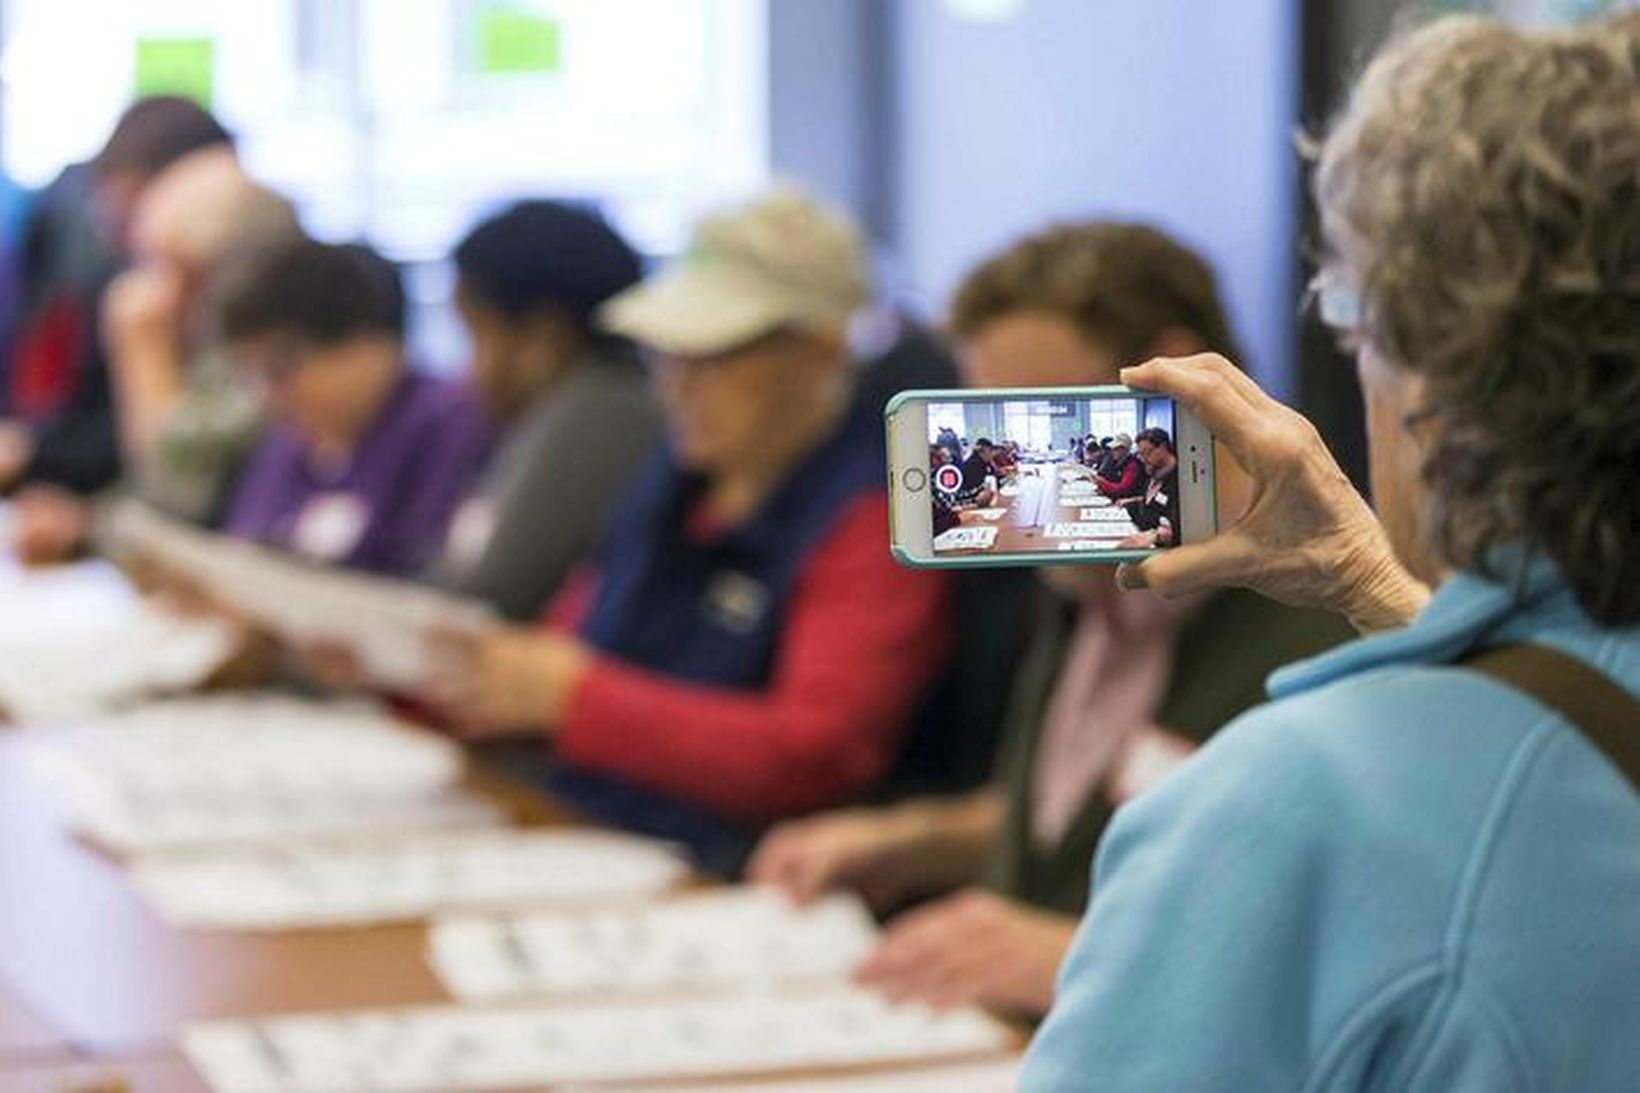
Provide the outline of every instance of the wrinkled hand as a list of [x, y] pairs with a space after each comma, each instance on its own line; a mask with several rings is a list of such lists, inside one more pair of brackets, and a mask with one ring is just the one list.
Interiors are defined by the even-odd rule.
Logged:
[[131, 269], [116, 277], [107, 290], [103, 310], [104, 335], [111, 349], [111, 358], [117, 368], [122, 362], [145, 359], [140, 350], [173, 347], [181, 337], [183, 286], [181, 276], [167, 264], [149, 263]]
[[81, 553], [88, 544], [92, 521], [91, 507], [85, 500], [58, 487], [46, 485], [33, 485], [25, 488], [16, 496], [13, 513], [13, 545], [20, 559], [27, 565], [43, 565], [66, 561]]
[[799, 904], [809, 902], [828, 890], [845, 888], [857, 891], [866, 902], [877, 909], [889, 908], [915, 892], [917, 878], [912, 864], [922, 841], [908, 826], [886, 811], [860, 808], [843, 810], [779, 824], [762, 838], [748, 863], [745, 875], [750, 882], [778, 887]]
[[1430, 591], [1401, 565], [1376, 517], [1339, 468], [1311, 422], [1266, 394], [1245, 374], [1214, 353], [1182, 358], [1159, 358], [1122, 371], [1123, 383], [1169, 394], [1193, 411], [1252, 479], [1252, 505], [1240, 520], [1206, 543], [1185, 544], [1119, 570], [1118, 581], [1125, 588], [1150, 587], [1168, 598], [1215, 587], [1244, 586], [1285, 604], [1323, 608], [1343, 613], [1362, 631], [1405, 626], [1427, 601]]
[[857, 969], [856, 979], [883, 991], [893, 1001], [916, 1001], [942, 1008], [971, 1004], [998, 1010], [1040, 1016], [1052, 1005], [1057, 969], [1071, 946], [1077, 920], [1070, 916], [1040, 911], [978, 889], [971, 889], [912, 911], [891, 923], [876, 951]]
[[593, 653], [577, 639], [558, 632], [500, 625], [483, 631], [441, 631], [429, 636], [435, 670], [423, 697], [446, 716], [459, 735], [476, 740], [525, 732], [546, 733], [564, 716], [576, 687], [592, 665]]

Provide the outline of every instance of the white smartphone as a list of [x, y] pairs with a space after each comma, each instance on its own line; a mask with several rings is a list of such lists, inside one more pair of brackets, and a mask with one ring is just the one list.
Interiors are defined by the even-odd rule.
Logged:
[[1195, 416], [1168, 396], [1127, 387], [907, 391], [895, 396], [886, 409], [893, 554], [906, 565], [921, 567], [1006, 566], [1131, 561], [1177, 545], [1203, 541], [1217, 533], [1212, 436]]

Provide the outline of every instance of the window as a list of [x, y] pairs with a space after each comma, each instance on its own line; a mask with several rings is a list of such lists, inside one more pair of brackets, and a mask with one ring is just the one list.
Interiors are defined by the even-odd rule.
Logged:
[[93, 154], [135, 91], [175, 91], [203, 98], [239, 137], [243, 158], [253, 173], [297, 202], [307, 230], [324, 239], [364, 238], [409, 267], [408, 289], [422, 312], [441, 308], [451, 279], [441, 264], [450, 246], [474, 220], [513, 196], [550, 196], [595, 202], [641, 251], [672, 253], [701, 212], [767, 182], [766, 0], [255, 0], [8, 0], [2, 8], [0, 159], [14, 180], [33, 187], [46, 183], [65, 165]]

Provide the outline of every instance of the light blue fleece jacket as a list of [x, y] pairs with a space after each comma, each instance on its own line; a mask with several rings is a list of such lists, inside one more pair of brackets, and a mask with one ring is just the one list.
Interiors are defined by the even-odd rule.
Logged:
[[1030, 1049], [1020, 1089], [1026, 1092], [1167, 1093], [1396, 1090], [1417, 1093], [1640, 1093], [1640, 798], [1608, 760], [1566, 721], [1505, 685], [1446, 665], [1472, 646], [1530, 640], [1578, 657], [1640, 693], [1640, 627], [1600, 629], [1583, 613], [1552, 565], [1532, 567], [1518, 601], [1509, 589], [1468, 572], [1451, 578], [1408, 630], [1367, 638], [1275, 674], [1270, 685], [1274, 701], [1239, 718], [1183, 770], [1118, 814], [1098, 853], [1092, 904], [1060, 974], [1056, 1005]]

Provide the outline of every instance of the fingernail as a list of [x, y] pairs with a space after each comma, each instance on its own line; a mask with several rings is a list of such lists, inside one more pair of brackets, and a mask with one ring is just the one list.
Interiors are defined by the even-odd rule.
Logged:
[[1116, 574], [1116, 582], [1118, 587], [1125, 591], [1143, 590], [1148, 587], [1148, 582], [1141, 565], [1122, 564], [1118, 568]]

